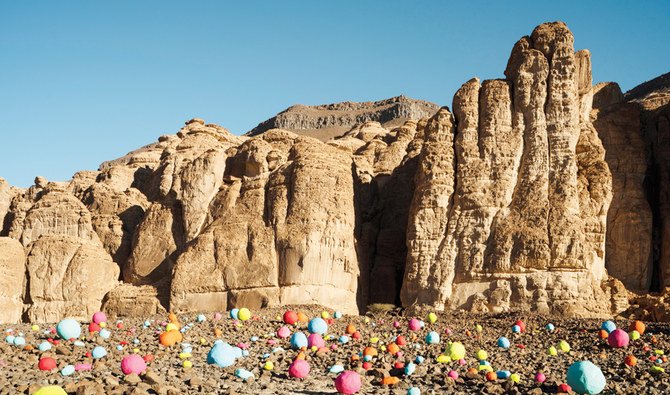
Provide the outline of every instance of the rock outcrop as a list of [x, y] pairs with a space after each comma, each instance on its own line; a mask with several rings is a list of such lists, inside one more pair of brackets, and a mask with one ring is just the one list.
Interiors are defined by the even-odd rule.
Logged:
[[476, 78], [464, 84], [454, 97], [454, 118], [445, 108], [428, 122], [418, 170], [407, 235], [409, 252], [401, 297], [404, 305], [419, 303], [438, 307], [473, 308], [496, 311], [522, 306], [540, 312], [579, 315], [608, 315], [625, 305], [625, 297], [615, 280], [608, 279], [605, 267], [605, 241], [606, 215], [611, 199], [611, 175], [604, 159], [605, 152], [589, 119], [591, 96], [590, 61], [588, 51], [573, 52], [573, 36], [563, 23], [542, 24], [515, 45], [505, 73], [506, 79], [480, 82]]
[[412, 99], [404, 96], [399, 96], [384, 100], [372, 102], [346, 102], [314, 106], [298, 105], [292, 106], [260, 124], [245, 135], [255, 136], [263, 133], [271, 129], [281, 129], [291, 131], [297, 134], [310, 136], [325, 141], [341, 135], [357, 125], [370, 121], [378, 122], [388, 128], [400, 126], [409, 120], [415, 120], [431, 116], [440, 108], [436, 104], [424, 101]]
[[[562, 22], [542, 24], [514, 45], [503, 79], [482, 81], [474, 78], [463, 84], [454, 97], [452, 109], [402, 97], [376, 102], [292, 107], [240, 137], [195, 117], [175, 133], [100, 166], [98, 170], [77, 172], [69, 182], [51, 182], [40, 176], [29, 189], [12, 188], [0, 178], [0, 270], [7, 282], [0, 293], [1, 321], [54, 321], [65, 316], [86, 317], [102, 307], [111, 315], [143, 315], [149, 313], [203, 311], [313, 303], [356, 314], [375, 302], [499, 312], [517, 309], [575, 316], [604, 316], [626, 311], [629, 291], [640, 294], [670, 286], [670, 90], [666, 74], [625, 94], [613, 82], [592, 86], [590, 52], [574, 51], [572, 34]], [[648, 315], [652, 304], [666, 305], [666, 297], [641, 297], [637, 306]]]

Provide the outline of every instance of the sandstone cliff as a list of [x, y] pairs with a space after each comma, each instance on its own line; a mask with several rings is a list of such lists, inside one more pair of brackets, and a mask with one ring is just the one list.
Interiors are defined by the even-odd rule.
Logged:
[[515, 44], [502, 80], [467, 80], [453, 98], [453, 110], [401, 97], [379, 102], [293, 107], [256, 127], [248, 136], [234, 136], [222, 127], [192, 118], [179, 131], [117, 159], [102, 163], [97, 171], [78, 171], [69, 182], [51, 182], [39, 176], [29, 189], [13, 188], [0, 178], [0, 270], [9, 281], [0, 293], [1, 321], [15, 322], [21, 319], [52, 321], [66, 315], [85, 317], [102, 306], [111, 315], [139, 315], [166, 311], [221, 310], [244, 306], [253, 308], [299, 303], [321, 304], [346, 312], [359, 312], [371, 303], [417, 304], [485, 311], [527, 310], [577, 316], [605, 316], [626, 310], [629, 290], [640, 294], [670, 286], [670, 115], [667, 74], [624, 95], [615, 83], [592, 85], [590, 52], [573, 50], [573, 35], [562, 22], [542, 24]]

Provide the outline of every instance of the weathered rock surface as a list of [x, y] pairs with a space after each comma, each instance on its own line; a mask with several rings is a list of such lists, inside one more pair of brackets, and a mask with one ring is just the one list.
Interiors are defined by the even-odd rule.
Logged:
[[314, 106], [297, 105], [290, 107], [273, 117], [261, 123], [245, 135], [255, 136], [275, 128], [291, 131], [298, 134], [310, 136], [325, 141], [345, 133], [357, 125], [370, 121], [376, 121], [388, 128], [400, 126], [409, 120], [415, 120], [432, 116], [439, 108], [437, 104], [413, 99], [403, 96], [373, 102], [346, 102]]
[[574, 53], [572, 35], [563, 22], [539, 25], [529, 37], [524, 37], [515, 45], [505, 72], [507, 79], [480, 82], [476, 78], [465, 83], [454, 97], [455, 120], [446, 108], [428, 121], [423, 149], [420, 158], [407, 235], [409, 252], [401, 297], [404, 305], [420, 303], [438, 307], [481, 308], [495, 311], [517, 306], [544, 312], [557, 312], [577, 315], [610, 314], [625, 305], [625, 294], [620, 293], [623, 287], [610, 284], [604, 267], [606, 215], [611, 199], [611, 175], [604, 159], [604, 150], [589, 119], [591, 95], [590, 61], [588, 52]]
[[23, 309], [23, 299], [26, 282], [26, 259], [24, 250], [21, 244], [16, 240], [6, 237], [0, 237], [0, 278], [2, 282], [0, 286], [0, 322], [5, 323], [17, 323], [21, 321]]
[[372, 303], [415, 304], [493, 312], [518, 309], [565, 315], [597, 316], [621, 312], [627, 308], [627, 290], [642, 293], [670, 285], [670, 87], [666, 74], [623, 95], [615, 83], [592, 85], [590, 52], [574, 51], [572, 33], [561, 22], [541, 25], [514, 45], [503, 79], [465, 82], [454, 97], [453, 110], [402, 97], [376, 102], [291, 107], [241, 137], [195, 117], [177, 132], [117, 159], [102, 163], [97, 171], [80, 171], [68, 182], [51, 182], [40, 176], [29, 189], [12, 188], [0, 178], [0, 237], [0, 266], [6, 278], [23, 279], [8, 285], [0, 300], [5, 309], [0, 321], [32, 320], [54, 321], [67, 315], [84, 318], [102, 307], [113, 316], [180, 311], [220, 310], [243, 306], [252, 308], [309, 303], [325, 305], [346, 312], [357, 312]]

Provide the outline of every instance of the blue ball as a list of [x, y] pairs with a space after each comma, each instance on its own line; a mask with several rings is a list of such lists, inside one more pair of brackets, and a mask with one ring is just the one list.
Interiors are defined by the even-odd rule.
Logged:
[[26, 343], [25, 338], [21, 337], [22, 336], [18, 336], [14, 338], [13, 344], [18, 347], [25, 346]]
[[336, 319], [340, 319], [342, 317], [342, 313], [338, 311], [337, 310], [334, 314], [334, 318]]
[[67, 376], [72, 375], [75, 371], [75, 367], [72, 365], [66, 365], [60, 372], [62, 376]]
[[416, 369], [416, 365], [415, 364], [410, 362], [410, 363], [407, 364], [404, 369], [404, 374], [406, 375], [410, 375], [414, 373]]
[[510, 377], [511, 376], [511, 372], [506, 370], [498, 370], [496, 373], [496, 374], [499, 379], [506, 379]]
[[99, 336], [104, 339], [109, 339], [109, 338], [111, 335], [111, 331], [106, 328], [102, 328], [99, 333]]
[[504, 337], [500, 337], [497, 341], [497, 343], [498, 347], [502, 348], [507, 349], [510, 347], [510, 342], [508, 338]]
[[199, 314], [197, 317], [197, 321], [199, 322], [203, 322], [206, 321], [206, 316], [203, 314]]
[[519, 325], [513, 325], [512, 328], [512, 332], [515, 333], [520, 333], [521, 331], [521, 329]]
[[207, 364], [213, 364], [219, 367], [225, 368], [230, 366], [234, 364], [236, 359], [242, 356], [242, 350], [237, 347], [230, 346], [230, 345], [220, 340], [217, 340], [209, 352], [207, 358]]
[[546, 328], [547, 331], [553, 331], [555, 330], [555, 326], [551, 323], [548, 323], [545, 328]]
[[424, 357], [420, 355], [415, 358], [415, 363], [420, 364], [424, 361]]
[[81, 327], [79, 323], [75, 320], [71, 318], [62, 319], [58, 324], [56, 329], [59, 336], [64, 340], [75, 339], [79, 338], [81, 334]]
[[344, 335], [342, 335], [341, 337], [340, 335], [339, 342], [345, 344], [349, 341], [349, 337], [348, 337]]
[[230, 318], [237, 320], [238, 318], [239, 308], [235, 308], [230, 311]]
[[105, 348], [101, 346], [97, 346], [93, 349], [91, 354], [94, 359], [99, 359], [105, 357], [107, 354], [107, 352]]
[[14, 344], [15, 336], [11, 335], [8, 335], [5, 339], [6, 342], [10, 344]]
[[613, 322], [608, 320], [608, 321], [603, 322], [601, 326], [601, 329], [605, 330], [609, 333], [610, 333], [616, 329], [616, 324]]
[[425, 339], [426, 343], [431, 344], [438, 344], [440, 341], [440, 337], [438, 333], [434, 331], [432, 331], [427, 334]]
[[328, 326], [326, 322], [322, 318], [318, 317], [317, 318], [313, 318], [309, 323], [308, 325], [308, 329], [310, 333], [314, 333], [322, 335], [326, 333], [328, 329]]
[[596, 365], [589, 361], [579, 361], [574, 363], [568, 368], [567, 375], [567, 384], [571, 386], [574, 391], [580, 394], [598, 394], [603, 391], [606, 385], [606, 379], [601, 370]]
[[411, 387], [410, 389], [409, 387], [407, 394], [410, 395], [419, 395], [421, 394], [421, 390], [417, 387]]
[[52, 346], [48, 341], [42, 341], [38, 346], [39, 351], [45, 352], [46, 351], [51, 350]]
[[299, 349], [303, 347], [307, 347], [308, 345], [307, 337], [304, 333], [300, 332], [296, 332], [291, 336], [290, 343], [292, 348], [295, 349]]

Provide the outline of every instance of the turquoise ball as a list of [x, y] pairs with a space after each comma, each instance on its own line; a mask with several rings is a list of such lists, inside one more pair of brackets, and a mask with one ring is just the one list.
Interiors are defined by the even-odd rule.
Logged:
[[79, 338], [81, 334], [81, 327], [79, 323], [75, 320], [71, 318], [62, 319], [58, 324], [56, 329], [59, 336], [64, 340], [75, 339]]
[[580, 394], [590, 394], [588, 395], [598, 394], [603, 391], [606, 385], [606, 379], [599, 367], [589, 361], [579, 361], [574, 363], [568, 368], [567, 375], [567, 384], [576, 392]]

